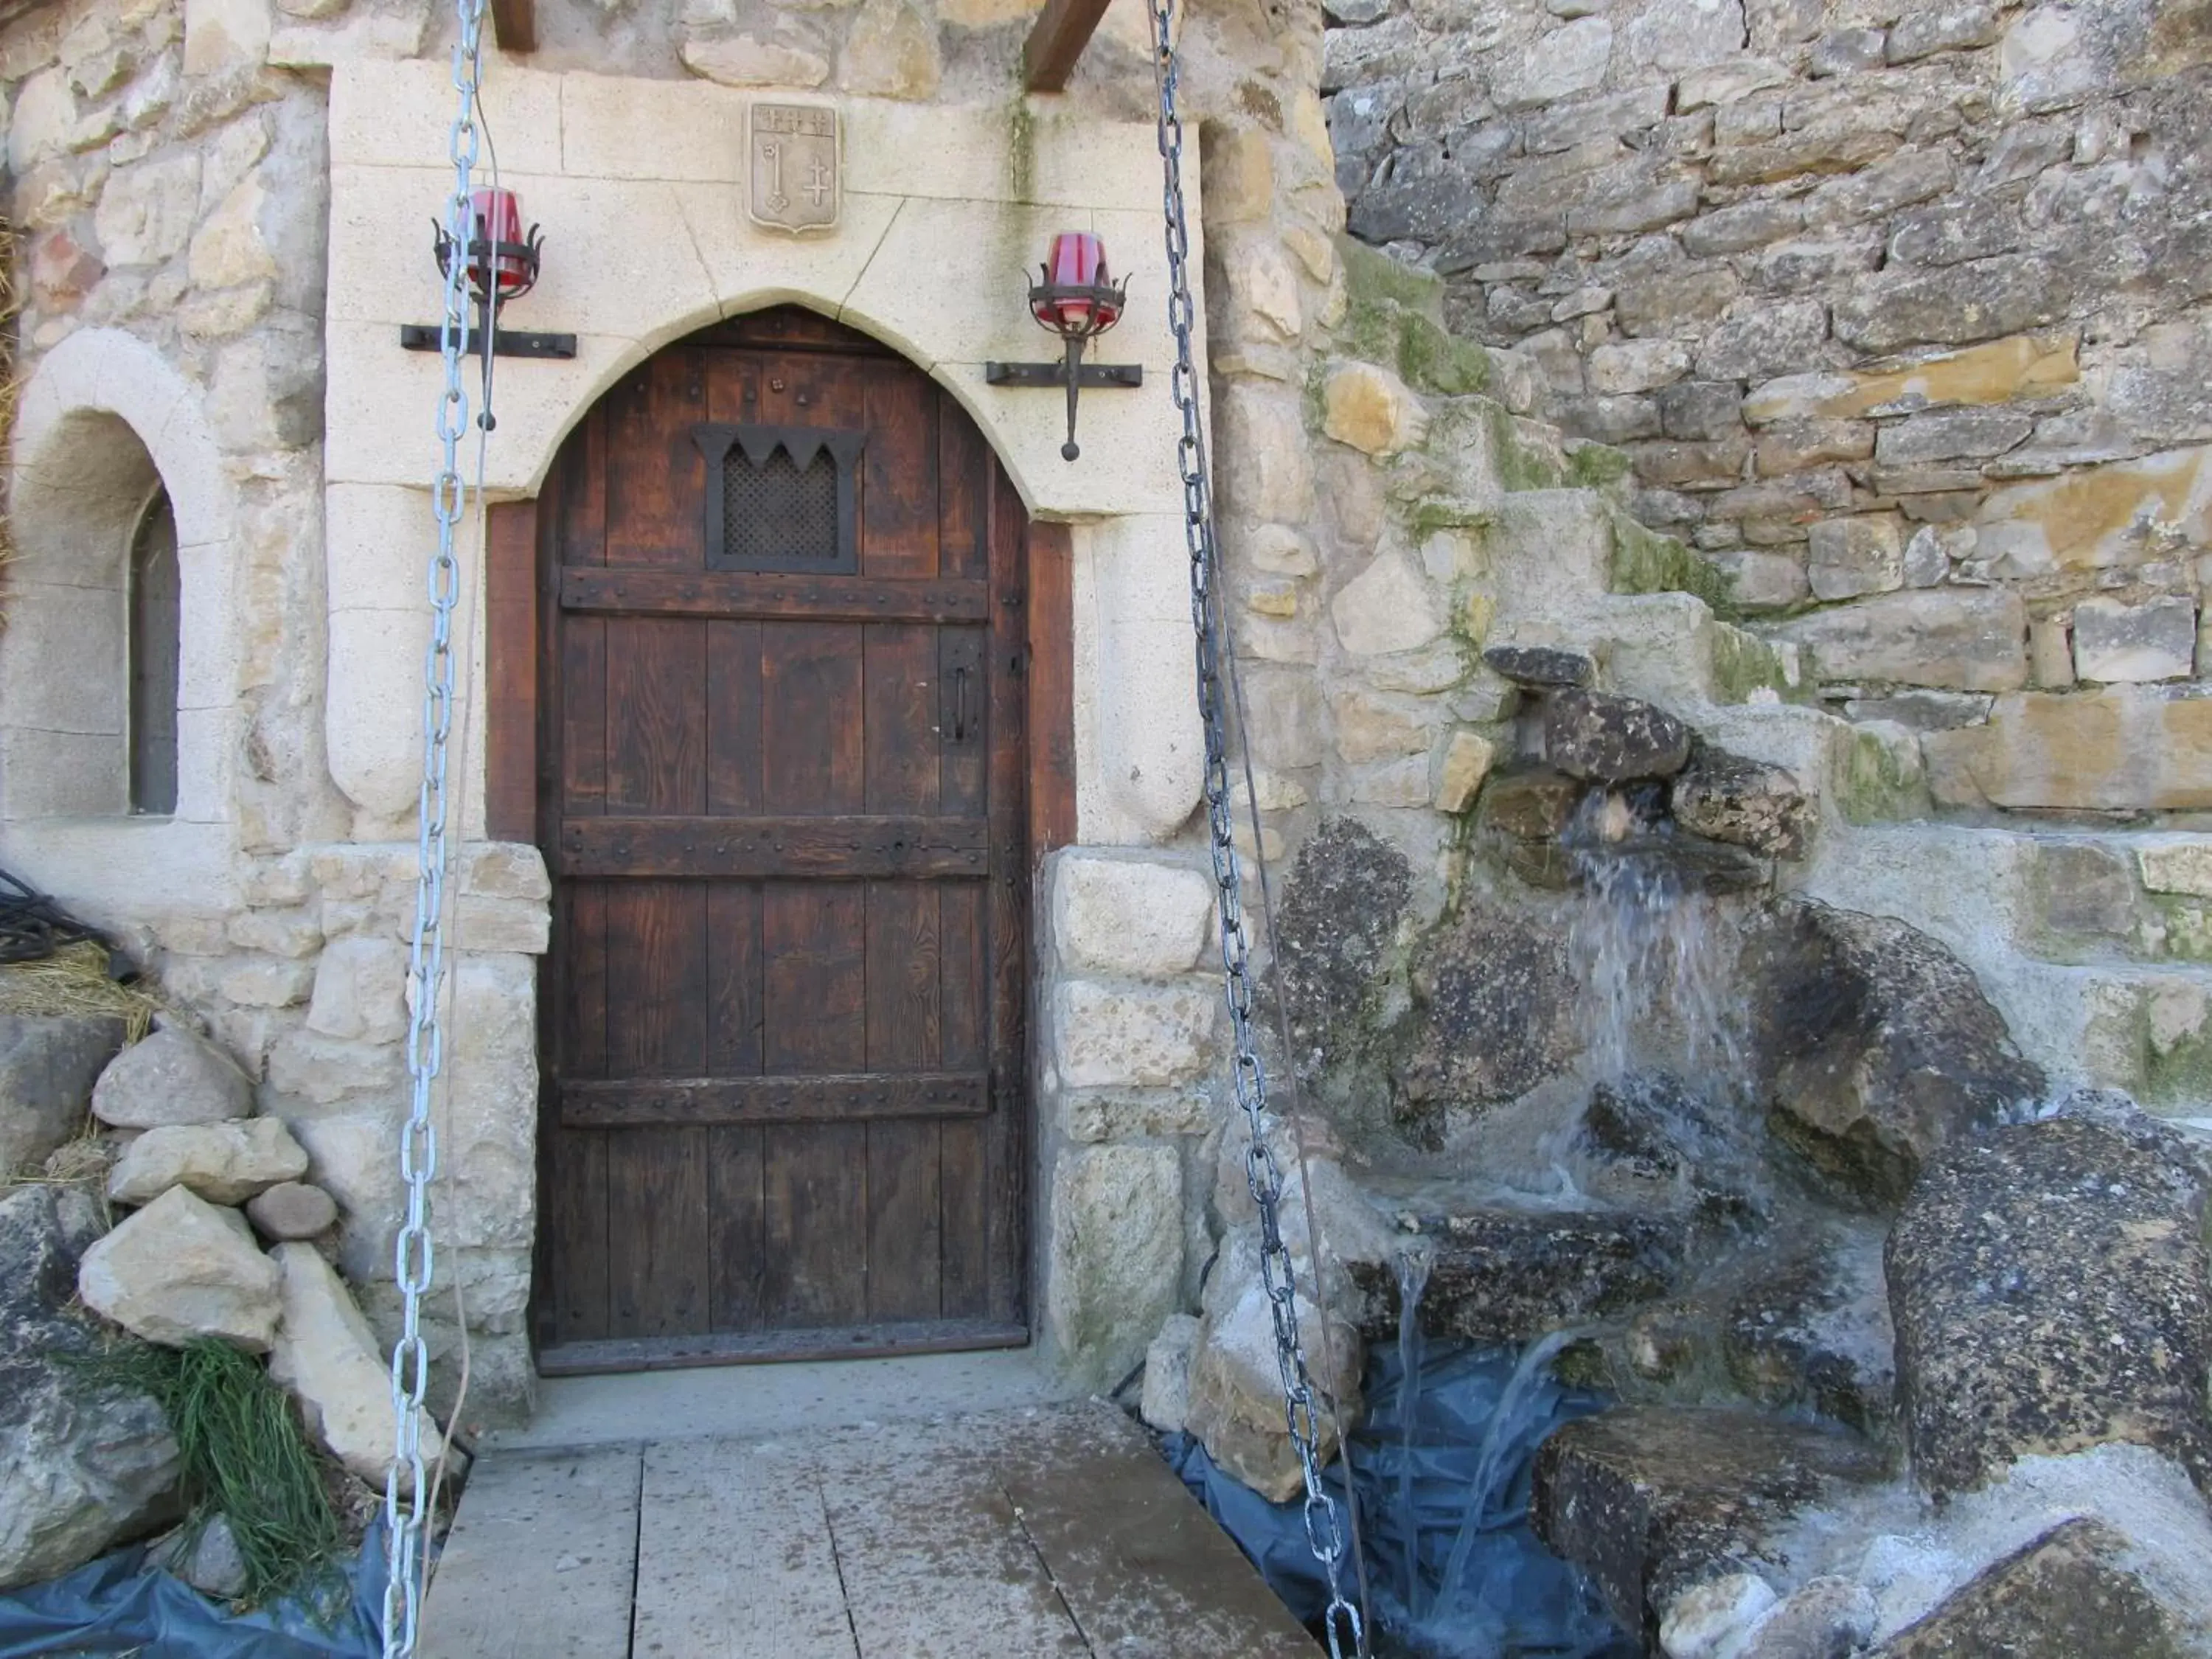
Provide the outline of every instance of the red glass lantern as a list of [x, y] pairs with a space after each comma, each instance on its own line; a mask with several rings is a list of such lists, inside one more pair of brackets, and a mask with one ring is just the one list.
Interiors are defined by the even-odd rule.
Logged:
[[[519, 197], [514, 191], [486, 188], [471, 191], [470, 239], [464, 255], [471, 294], [481, 302], [491, 297], [494, 290], [501, 303], [529, 292], [539, 275], [542, 238], [539, 228], [533, 225], [525, 234]], [[436, 232], [435, 250], [440, 270], [449, 276], [454, 252], [452, 240], [441, 227]]]
[[1056, 234], [1041, 271], [1041, 281], [1030, 287], [1029, 301], [1033, 318], [1042, 326], [1061, 336], [1066, 343], [1065, 369], [1068, 437], [1061, 450], [1064, 459], [1073, 461], [1081, 453], [1074, 439], [1083, 351], [1090, 341], [1118, 324], [1126, 303], [1125, 288], [1111, 282], [1102, 239], [1087, 231]]

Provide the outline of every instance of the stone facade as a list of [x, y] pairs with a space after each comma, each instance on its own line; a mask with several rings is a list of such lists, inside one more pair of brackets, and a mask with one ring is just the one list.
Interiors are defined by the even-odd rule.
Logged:
[[1695, 543], [1732, 579], [1732, 604], [1806, 647], [1825, 696], [1841, 704], [1930, 690], [1890, 711], [1916, 728], [1985, 728], [1936, 758], [1938, 799], [1961, 809], [2189, 810], [2209, 763], [2201, 744], [2169, 750], [2171, 773], [2076, 788], [2053, 773], [2097, 769], [2117, 686], [2190, 687], [2209, 669], [2193, 645], [2208, 537], [2207, 289], [2203, 266], [2205, 40], [2182, 10], [2136, 0], [2087, 7], [1960, 0], [1520, 0], [1468, 12], [1415, 0], [1332, 3], [1324, 83], [1352, 233], [1442, 273], [1453, 324], [1529, 362], [1540, 409], [1571, 434], [1625, 448], [1635, 467], [1638, 519]]
[[[2185, 405], [2185, 259], [2160, 252], [2119, 299], [2085, 274], [2057, 313], [1855, 345], [1850, 296], [1904, 279], [1872, 265], [1772, 290], [1758, 273], [1769, 246], [1879, 241], [1929, 203], [1966, 191], [2010, 134], [2063, 128], [2069, 148], [1989, 192], [2113, 210], [2136, 236], [2178, 217], [2187, 171], [2154, 166], [2187, 76], [2081, 91], [2054, 83], [2016, 109], [1974, 80], [2133, 74], [2087, 22], [1991, 12], [1989, 41], [1928, 33], [1919, 18], [1838, 21], [1866, 62], [1848, 83], [1827, 22], [1758, 22], [1747, 46], [1734, 0], [1620, 16], [1560, 0], [1540, 18], [1218, 5], [1188, 20], [1189, 155], [1228, 612], [1262, 823], [1246, 851], [1286, 865], [1333, 818], [1355, 818], [1389, 870], [1388, 905], [1345, 960], [1346, 981], [1374, 981], [1467, 890], [1472, 837], [1503, 835], [1514, 800], [1540, 814], [1525, 714], [1535, 703], [1484, 654], [1500, 647], [1585, 652], [1582, 674], [1660, 707], [1731, 753], [1798, 780], [1819, 823], [1796, 881], [1841, 903], [1875, 891], [1994, 981], [1990, 994], [2049, 1066], [2136, 1084], [2145, 1066], [2212, 1048], [2186, 836], [2126, 877], [2133, 956], [2094, 967], [1996, 937], [1961, 896], [2026, 892], [2017, 859], [1950, 886], [1905, 879], [1885, 837], [1949, 804], [2199, 806], [2193, 566], [2106, 526], [2108, 553], [2018, 570], [2033, 526], [2075, 526], [2148, 477], [2185, 544], [2196, 486], [2193, 416], [2144, 416], [2155, 383]], [[236, 1057], [340, 1208], [337, 1255], [371, 1320], [389, 1334], [434, 362], [398, 349], [397, 325], [434, 313], [421, 225], [436, 210], [451, 114], [434, 9], [356, 0], [86, 0], [39, 9], [0, 28], [24, 307], [12, 509], [21, 552], [0, 651], [0, 860], [116, 929]], [[1158, 168], [1139, 6], [1119, 0], [1063, 99], [1016, 99], [1013, 65], [1034, 6], [869, 0], [770, 10], [747, 0], [650, 1], [612, 11], [541, 0], [538, 53], [495, 63], [485, 103], [508, 174], [550, 235], [546, 276], [516, 325], [576, 330], [574, 362], [502, 371], [490, 489], [526, 497], [580, 414], [658, 347], [717, 317], [796, 297], [880, 336], [921, 362], [975, 414], [1036, 515], [1073, 525], [1078, 842], [1037, 874], [1032, 1328], [1068, 1376], [1110, 1387], [1141, 1358], [1163, 1318], [1206, 1306], [1208, 1333], [1232, 1325], [1241, 1148], [1224, 1058], [1158, 239]], [[473, 1397], [489, 1415], [526, 1401], [535, 1237], [535, 959], [545, 949], [550, 883], [535, 848], [483, 840], [481, 696], [460, 769], [452, 1087], [441, 1102], [440, 1265], [459, 1276], [475, 1332]], [[118, 811], [119, 718], [60, 706], [60, 665], [117, 661], [121, 585], [79, 573], [126, 530], [158, 478], [178, 517], [184, 587], [184, 775], [174, 817]], [[1130, 317], [1103, 349], [1150, 370], [1145, 397], [1086, 399], [1084, 462], [1063, 465], [1051, 395], [982, 384], [982, 363], [1036, 355], [1038, 336], [1010, 295], [1048, 232], [1081, 220], [1134, 279]], [[1375, 204], [1449, 98], [1487, 99], [1455, 157], [1498, 142], [1479, 223], [1501, 222], [1489, 191], [1558, 202], [1559, 246], [1465, 264], [1443, 281], [1341, 236], [1352, 185], [1355, 230], [1426, 255], [1451, 240], [1376, 228]], [[728, 142], [749, 88], [836, 100], [848, 125], [852, 228], [805, 243], [746, 226]], [[1363, 89], [1456, 63], [1475, 77], [1427, 86], [1415, 126], [1353, 120]], [[1723, 182], [1721, 112], [1774, 106], [1774, 131], [1745, 143], [1784, 171]], [[2126, 454], [2005, 474], [2084, 422], [2136, 433]], [[1694, 252], [1670, 227], [1799, 216], [1728, 251]], [[1588, 179], [1627, 167], [1673, 216], [1641, 223]], [[2080, 738], [2084, 719], [2181, 734], [2113, 747]], [[1923, 869], [1948, 876], [1971, 861], [1961, 842], [1926, 851]], [[2122, 686], [2061, 688], [2084, 659]]]

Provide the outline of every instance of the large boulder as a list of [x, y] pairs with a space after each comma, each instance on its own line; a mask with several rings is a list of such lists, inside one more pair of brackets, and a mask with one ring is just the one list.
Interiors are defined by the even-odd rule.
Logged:
[[1412, 890], [1412, 869], [1404, 854], [1353, 819], [1325, 820], [1300, 848], [1285, 883], [1277, 925], [1293, 1044], [1304, 1064], [1323, 1066], [1360, 1043], [1359, 1023], [1376, 995], [1378, 975], [1405, 914]]
[[2022, 1455], [2073, 1452], [2109, 1442], [2134, 1442], [2163, 1452], [2189, 1468], [2201, 1488], [2212, 1488], [2212, 1435], [2204, 1408], [2212, 1375], [2212, 1287], [2202, 1234], [2206, 1172], [2177, 1133], [2144, 1116], [2103, 1108], [2093, 1099], [2050, 1120], [2007, 1128], [1943, 1152], [1925, 1171], [1890, 1233], [1885, 1268], [1897, 1328], [1900, 1401], [1919, 1480], [1937, 1494], [1979, 1486]]
[[177, 1347], [202, 1337], [215, 1337], [255, 1353], [270, 1349], [280, 1310], [277, 1267], [260, 1252], [243, 1217], [233, 1210], [214, 1207], [184, 1187], [172, 1187], [86, 1251], [78, 1273], [78, 1290], [87, 1305], [145, 1340]]
[[96, 1207], [88, 1198], [45, 1185], [31, 1185], [0, 1198], [0, 1591], [58, 1576], [113, 1545], [149, 1531], [176, 1511], [179, 1452], [160, 1405], [146, 1394], [104, 1380], [80, 1363], [99, 1347], [100, 1334], [65, 1310], [75, 1296], [80, 1251], [100, 1228]]
[[1985, 1571], [1926, 1616], [1875, 1650], [1875, 1659], [2180, 1659], [2191, 1653], [2154, 1595], [2132, 1571], [2130, 1540], [2098, 1519], [2077, 1518], [2067, 1521]]
[[[388, 1364], [381, 1356], [374, 1334], [336, 1273], [312, 1245], [287, 1242], [270, 1252], [281, 1273], [282, 1316], [270, 1358], [270, 1376], [295, 1395], [310, 1432], [354, 1474], [380, 1487], [394, 1452], [396, 1425]], [[434, 1454], [441, 1440], [435, 1421], [422, 1412], [416, 1423], [426, 1456]]]
[[1412, 975], [1419, 1038], [1400, 1078], [1399, 1110], [1407, 1118], [1433, 1118], [1455, 1109], [1480, 1110], [1515, 1099], [1568, 1068], [1583, 1047], [1580, 991], [1569, 962], [1566, 927], [1539, 917], [1471, 897], [1431, 939]]
[[1857, 1205], [1890, 1208], [1901, 1201], [1924, 1163], [1951, 1140], [1989, 1130], [2044, 1091], [2044, 1074], [2016, 1050], [2002, 1018], [1984, 997], [1971, 970], [1942, 944], [1902, 921], [1796, 900], [1781, 906], [1746, 957], [1753, 1003], [1753, 1060], [1772, 1130], [1797, 1153], [1831, 1195]]
[[218, 1047], [179, 1025], [171, 1024], [118, 1054], [100, 1073], [92, 1096], [92, 1112], [103, 1122], [117, 1127], [146, 1129], [172, 1125], [211, 1124], [250, 1115], [253, 1109], [252, 1085], [246, 1076]]
[[83, 1130], [87, 1105], [100, 1073], [122, 1046], [125, 1030], [122, 1019], [110, 1016], [76, 1017], [0, 1016], [0, 1176], [34, 1164]]
[[1824, 1431], [1753, 1412], [1638, 1407], [1621, 1408], [1564, 1425], [1547, 1439], [1536, 1457], [1530, 1516], [1539, 1536], [1555, 1552], [1589, 1572], [1618, 1622], [1631, 1632], [1656, 1638], [1662, 1613], [1697, 1585], [1739, 1573], [1753, 1574], [1775, 1557], [1777, 1543], [1796, 1516], [1854, 1486], [1875, 1482], [1886, 1474], [1886, 1460], [1856, 1436]]
[[184, 1187], [215, 1205], [235, 1206], [281, 1182], [295, 1181], [307, 1172], [309, 1157], [279, 1119], [255, 1118], [211, 1124], [166, 1126], [148, 1130], [127, 1145], [108, 1176], [108, 1195], [114, 1201], [128, 1205], [143, 1205], [173, 1187]]

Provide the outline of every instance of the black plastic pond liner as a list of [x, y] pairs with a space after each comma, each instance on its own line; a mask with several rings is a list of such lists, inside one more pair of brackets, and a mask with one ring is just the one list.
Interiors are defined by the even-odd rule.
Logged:
[[380, 1516], [371, 1527], [351, 1570], [334, 1569], [321, 1596], [302, 1595], [243, 1614], [204, 1595], [167, 1571], [149, 1565], [144, 1545], [115, 1551], [57, 1580], [0, 1595], [0, 1659], [143, 1654], [149, 1659], [378, 1659], [382, 1652], [382, 1607], [386, 1578], [385, 1532]]
[[[1441, 1351], [1418, 1363], [1412, 1433], [1402, 1418], [1402, 1367], [1396, 1354], [1377, 1347], [1366, 1376], [1367, 1420], [1352, 1437], [1378, 1653], [1414, 1659], [1638, 1659], [1644, 1650], [1613, 1624], [1584, 1577], [1540, 1544], [1528, 1520], [1531, 1468], [1537, 1449], [1555, 1427], [1609, 1404], [1603, 1395], [1565, 1389], [1514, 1351]], [[1310, 1625], [1318, 1620], [1326, 1599], [1321, 1572], [1308, 1547], [1301, 1503], [1271, 1504], [1217, 1468], [1196, 1439], [1181, 1433], [1167, 1439], [1164, 1454], [1188, 1488], [1238, 1545], [1294, 1615]], [[1342, 1502], [1342, 1460], [1324, 1473], [1324, 1485]]]

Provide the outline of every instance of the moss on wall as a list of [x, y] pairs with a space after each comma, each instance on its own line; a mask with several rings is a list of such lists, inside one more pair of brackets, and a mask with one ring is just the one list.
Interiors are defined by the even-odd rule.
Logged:
[[1613, 592], [1627, 594], [1682, 592], [1700, 599], [1723, 619], [1732, 619], [1740, 614], [1735, 600], [1733, 582], [1720, 568], [1676, 539], [1656, 534], [1615, 507], [1609, 514], [1614, 534], [1608, 581]]

